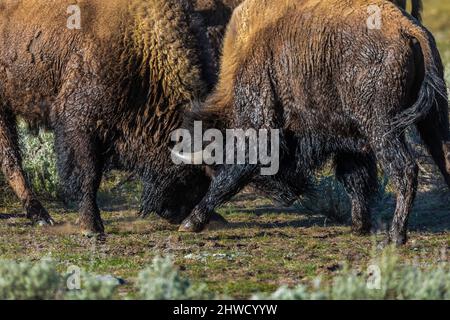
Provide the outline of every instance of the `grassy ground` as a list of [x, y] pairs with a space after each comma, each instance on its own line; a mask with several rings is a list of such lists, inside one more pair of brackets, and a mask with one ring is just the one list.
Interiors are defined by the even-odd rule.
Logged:
[[[109, 274], [126, 279], [128, 283], [120, 288], [119, 294], [133, 293], [132, 284], [139, 270], [149, 264], [154, 256], [171, 254], [182, 273], [195, 281], [206, 282], [210, 290], [234, 297], [245, 298], [258, 291], [271, 292], [281, 285], [307, 284], [319, 274], [326, 280], [337, 274], [345, 263], [355, 270], [364, 270], [370, 262], [373, 252], [378, 250], [384, 237], [380, 232], [370, 237], [360, 237], [352, 235], [347, 225], [331, 225], [323, 216], [307, 216], [291, 208], [274, 208], [268, 200], [257, 198], [250, 194], [242, 194], [229, 204], [219, 210], [231, 223], [228, 230], [211, 230], [198, 235], [177, 233], [176, 228], [155, 217], [144, 220], [136, 219], [136, 194], [126, 194], [126, 200], [114, 198], [114, 194], [102, 193], [102, 202], [106, 204], [102, 213], [108, 235], [106, 241], [102, 242], [78, 236], [75, 225], [76, 215], [75, 210], [66, 210], [53, 203], [46, 204], [52, 215], [60, 224], [52, 228], [37, 228], [31, 227], [17, 204], [6, 205], [0, 209], [0, 258], [19, 260], [38, 260], [44, 257], [52, 257], [63, 272], [72, 264], [98, 274]], [[410, 242], [398, 251], [403, 263], [436, 264], [443, 260], [450, 261], [447, 252], [450, 247], [450, 223], [447, 193], [443, 195], [420, 194], [413, 217]], [[439, 0], [426, 0], [425, 5], [425, 24], [434, 32], [446, 64], [450, 69], [450, 2]]]
[[[151, 262], [155, 255], [172, 255], [177, 266], [194, 281], [205, 282], [212, 291], [234, 297], [245, 298], [258, 291], [271, 292], [281, 285], [307, 284], [320, 274], [325, 280], [333, 276], [346, 264], [354, 269], [363, 271], [370, 261], [374, 251], [378, 251], [384, 238], [382, 233], [369, 237], [361, 237], [352, 235], [348, 226], [329, 225], [324, 217], [301, 215], [291, 208], [280, 209], [271, 206], [268, 201], [248, 194], [241, 194], [234, 202], [219, 210], [230, 222], [229, 230], [210, 230], [201, 234], [181, 234], [176, 232], [176, 228], [155, 217], [142, 220], [136, 218], [136, 211], [113, 207], [103, 212], [108, 234], [106, 241], [101, 242], [79, 236], [75, 225], [76, 213], [56, 207], [49, 207], [56, 221], [64, 222], [53, 228], [32, 228], [18, 208], [13, 208], [0, 215], [0, 258], [19, 260], [38, 260], [44, 257], [52, 257], [63, 273], [72, 264], [98, 274], [110, 274], [127, 280], [129, 284], [121, 287], [119, 293], [133, 294], [132, 284], [138, 272]], [[399, 251], [403, 263], [437, 264], [450, 246], [450, 236], [446, 228], [423, 231], [415, 221], [409, 243]]]

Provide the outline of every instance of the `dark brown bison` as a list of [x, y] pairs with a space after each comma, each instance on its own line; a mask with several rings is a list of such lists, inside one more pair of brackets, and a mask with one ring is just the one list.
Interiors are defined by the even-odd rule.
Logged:
[[[370, 202], [377, 184], [375, 160], [379, 162], [395, 187], [397, 206], [388, 239], [398, 244], [406, 242], [408, 216], [415, 197], [417, 182], [417, 166], [404, 137], [405, 129], [415, 124], [450, 187], [450, 153], [447, 97], [442, 64], [432, 35], [413, 18], [387, 1], [376, 0], [322, 1], [309, 0], [297, 1], [248, 0], [235, 10], [226, 34], [219, 83], [200, 111], [189, 114], [185, 125], [190, 128], [192, 120], [202, 120], [204, 128], [281, 129], [280, 155], [282, 164], [278, 177], [307, 190], [310, 175], [330, 158], [334, 159], [338, 176], [344, 184], [352, 201], [354, 224], [359, 228], [366, 228]], [[215, 208], [229, 199], [257, 176], [260, 165], [248, 164], [220, 166], [206, 195], [180, 227], [180, 231], [201, 231]], [[382, 28], [368, 28], [368, 5], [378, 5], [382, 14]]]
[[209, 179], [203, 173], [188, 166], [175, 166], [170, 159], [169, 133], [181, 125], [181, 113], [193, 100], [202, 98], [215, 82], [211, 48], [199, 16], [189, 0], [113, 0], [107, 1], [95, 0], [74, 2], [69, 0], [46, 1], [38, 0], [0, 0], [0, 133], [1, 167], [8, 181], [23, 204], [29, 218], [34, 222], [52, 223], [52, 219], [35, 196], [24, 176], [17, 142], [16, 117], [39, 123], [54, 131], [59, 174], [68, 194], [76, 197], [79, 204], [80, 224], [83, 231], [102, 233], [104, 228], [96, 201], [96, 195], [105, 166], [112, 164], [136, 172], [144, 182], [143, 212], [154, 211], [169, 218], [186, 216], [208, 187]]
[[[213, 46], [214, 60], [217, 65], [220, 58], [222, 47], [223, 37], [229, 20], [234, 9], [244, 1], [242, 0], [196, 0], [195, 5], [196, 10], [200, 13], [204, 20], [207, 27], [207, 36]], [[293, 204], [305, 190], [304, 186], [298, 183], [295, 175], [295, 171], [290, 171], [286, 169], [274, 179], [265, 177], [256, 177], [251, 185], [256, 193], [266, 196], [285, 206], [289, 206]], [[360, 222], [352, 227], [356, 233], [366, 233], [370, 231], [370, 218], [368, 214], [357, 214], [357, 216], [362, 216], [364, 219], [353, 219], [355, 220]], [[420, 21], [421, 20], [422, 4], [422, 0], [410, 0], [411, 15]], [[390, 0], [404, 10], [406, 10], [408, 1], [404, 0]], [[361, 211], [363, 207], [353, 201], [354, 212]], [[283, 163], [284, 168], [289, 167], [289, 163]], [[339, 175], [338, 178], [345, 179], [343, 176]]]
[[[223, 39], [228, 22], [234, 9], [244, 1], [242, 0], [197, 0], [195, 3], [196, 10], [201, 14], [207, 27], [207, 36], [213, 46], [214, 60], [217, 65], [220, 58]], [[269, 197], [277, 203], [285, 206], [289, 206], [293, 204], [305, 190], [304, 186], [299, 184], [294, 172], [284, 169], [282, 174], [278, 175], [275, 179], [264, 177], [256, 177], [251, 185], [256, 193]], [[368, 233], [371, 227], [370, 220], [370, 216], [367, 211], [366, 213], [355, 214], [362, 219], [352, 219], [358, 224], [353, 224], [353, 230], [357, 233]], [[422, 4], [422, 0], [411, 0], [411, 15], [421, 21]], [[352, 201], [354, 214], [364, 209], [369, 205], [361, 206], [359, 202]], [[404, 0], [390, 0], [404, 10], [406, 10], [408, 1]], [[338, 177], [345, 185], [346, 175], [338, 175]], [[283, 163], [284, 168], [289, 167], [289, 163]]]

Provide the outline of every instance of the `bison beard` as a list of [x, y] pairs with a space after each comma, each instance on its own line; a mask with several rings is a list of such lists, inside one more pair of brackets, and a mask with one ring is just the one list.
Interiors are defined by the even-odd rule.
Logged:
[[[357, 232], [367, 232], [370, 227], [370, 202], [377, 186], [376, 161], [380, 163], [394, 186], [397, 197], [397, 204], [388, 239], [399, 245], [406, 241], [408, 216], [415, 197], [417, 184], [417, 166], [404, 137], [404, 131], [408, 126], [416, 124], [423, 139], [450, 187], [450, 175], [448, 157], [449, 145], [448, 105], [441, 61], [432, 35], [414, 20], [386, 1], [355, 0], [351, 1], [293, 1], [248, 0], [234, 12], [226, 34], [219, 83], [201, 111], [189, 115], [186, 126], [196, 119], [225, 124], [219, 128], [281, 128], [285, 147], [281, 149], [282, 162], [289, 163], [273, 180], [282, 183], [306, 185], [311, 174], [331, 158], [335, 161], [337, 176], [343, 183], [351, 199], [353, 224]], [[180, 227], [180, 231], [201, 231], [215, 208], [230, 198], [255, 178], [258, 167], [253, 165], [230, 165], [222, 168], [212, 182], [207, 194]], [[367, 6], [377, 4], [383, 11], [383, 27], [379, 30], [367, 30]]]
[[[104, 228], [96, 201], [96, 195], [104, 168], [110, 164], [134, 171], [144, 180], [145, 190], [143, 202], [143, 212], [155, 211], [166, 218], [186, 216], [206, 191], [210, 179], [197, 169], [186, 166], [175, 166], [170, 159], [169, 142], [170, 133], [181, 125], [181, 111], [190, 106], [190, 102], [205, 95], [214, 83], [214, 65], [211, 59], [213, 55], [200, 20], [188, 0], [162, 0], [140, 1], [116, 0], [106, 1], [96, 0], [79, 2], [81, 13], [81, 30], [67, 28], [67, 8], [74, 2], [69, 0], [48, 1], [34, 0], [0, 0], [0, 144], [2, 169], [10, 184], [26, 209], [28, 217], [35, 222], [52, 223], [51, 218], [33, 194], [21, 168], [15, 121], [17, 116], [46, 125], [54, 131], [59, 174], [69, 196], [75, 196], [79, 202], [80, 222], [82, 231], [103, 233]], [[177, 199], [175, 208], [172, 199]]]

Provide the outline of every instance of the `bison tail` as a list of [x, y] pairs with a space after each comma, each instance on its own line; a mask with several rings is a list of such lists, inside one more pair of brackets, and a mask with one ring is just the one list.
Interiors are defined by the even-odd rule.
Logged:
[[426, 30], [422, 27], [413, 24], [406, 33], [417, 40], [421, 47], [424, 60], [424, 77], [416, 103], [411, 107], [403, 111], [396, 119], [396, 127], [403, 130], [412, 124], [416, 124], [423, 142], [439, 168], [449, 188], [450, 188], [450, 154], [448, 101], [447, 90], [443, 74], [443, 66], [433, 36]]
[[442, 74], [439, 70], [438, 65], [437, 49], [435, 41], [432, 35], [426, 30], [423, 27], [412, 24], [408, 19], [408, 24], [406, 28], [403, 29], [404, 33], [414, 39], [416, 39], [420, 46], [422, 51], [424, 62], [424, 78], [416, 101], [414, 105], [406, 109], [394, 118], [392, 125], [393, 130], [403, 131], [426, 117], [432, 110], [432, 108], [435, 104], [437, 96], [440, 96], [447, 101], [447, 89]]

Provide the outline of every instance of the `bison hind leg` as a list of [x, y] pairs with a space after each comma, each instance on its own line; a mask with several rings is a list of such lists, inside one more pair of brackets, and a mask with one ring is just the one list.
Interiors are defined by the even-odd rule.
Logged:
[[73, 192], [72, 198], [78, 203], [80, 217], [78, 221], [83, 235], [90, 236], [104, 233], [104, 227], [96, 199], [97, 193], [101, 180], [104, 160], [100, 157], [101, 150], [93, 134], [85, 133], [81, 127], [79, 130], [69, 130], [63, 125], [59, 124], [55, 129], [55, 147], [58, 160], [58, 170], [62, 181], [65, 186], [66, 192]]
[[393, 185], [396, 196], [396, 207], [392, 223], [390, 228], [388, 240], [398, 245], [406, 243], [407, 239], [407, 226], [410, 212], [417, 192], [418, 174], [418, 166], [405, 140], [404, 135], [384, 133], [378, 133], [372, 138], [373, 146], [376, 151], [377, 160], [380, 162], [383, 169]]
[[[442, 119], [447, 116], [440, 116], [434, 107], [429, 114], [424, 119], [417, 123], [417, 128], [420, 134], [422, 140], [431, 156], [438, 167], [448, 187], [450, 188], [450, 141], [448, 141], [448, 119]], [[448, 108], [444, 109], [448, 111]]]

